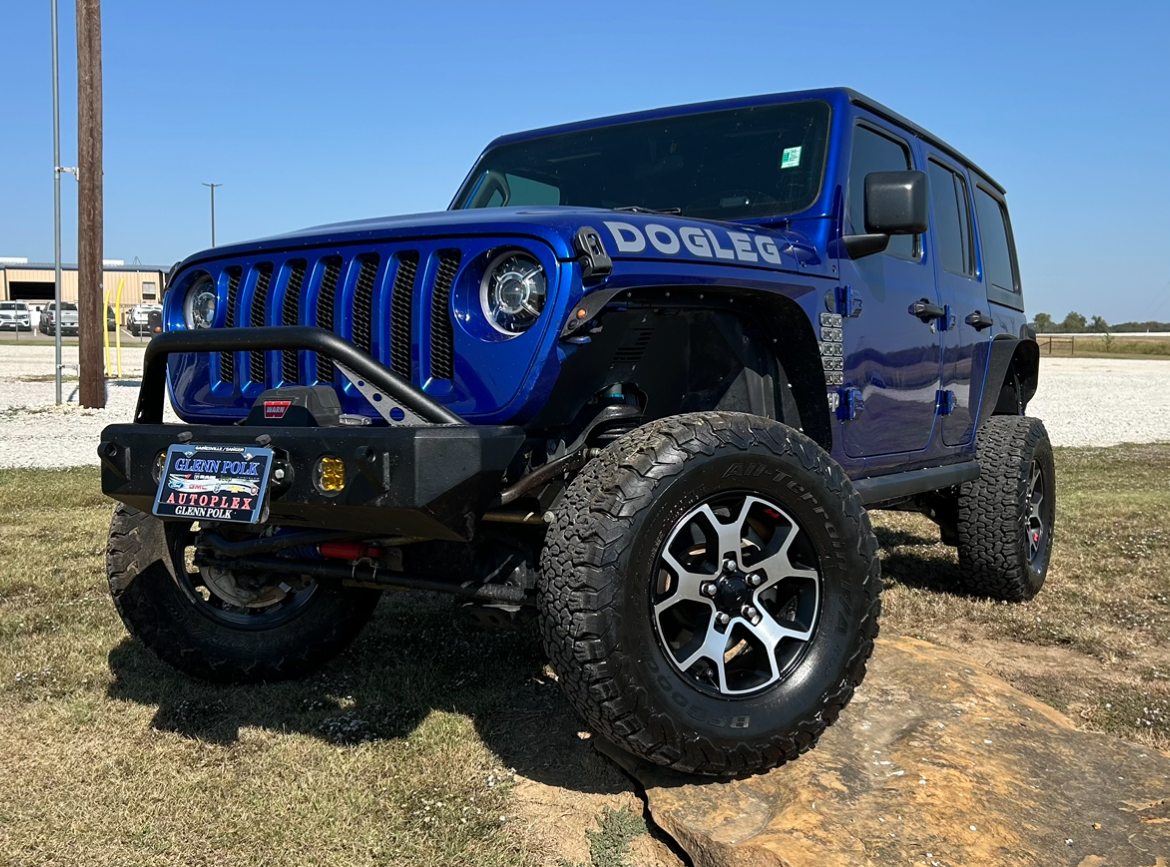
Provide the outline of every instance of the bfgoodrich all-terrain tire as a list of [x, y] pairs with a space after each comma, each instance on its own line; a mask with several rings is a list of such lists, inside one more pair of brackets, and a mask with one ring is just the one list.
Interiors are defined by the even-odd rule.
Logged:
[[686, 772], [725, 775], [762, 771], [794, 758], [811, 748], [848, 702], [863, 677], [878, 629], [880, 580], [876, 541], [866, 512], [843, 471], [809, 438], [779, 423], [744, 413], [699, 413], [649, 423], [614, 442], [571, 482], [548, 535], [541, 563], [541, 625], [547, 649], [568, 699], [594, 728], [616, 744], [652, 762]]
[[958, 545], [961, 580], [969, 592], [1007, 601], [1025, 601], [1036, 595], [1044, 583], [1052, 552], [1055, 511], [1055, 474], [1052, 448], [1042, 421], [1021, 416], [991, 416], [976, 435], [981, 471], [979, 478], [962, 486], [958, 504]]
[[124, 505], [116, 506], [107, 546], [107, 572], [114, 603], [127, 629], [161, 659], [185, 673], [204, 680], [238, 683], [290, 679], [306, 674], [344, 650], [370, 618], [381, 594], [377, 591], [326, 585], [307, 584], [289, 592], [276, 588], [267, 604], [244, 608], [227, 604], [202, 585], [199, 575], [186, 566], [184, 552], [191, 538], [188, 524], [166, 522]]

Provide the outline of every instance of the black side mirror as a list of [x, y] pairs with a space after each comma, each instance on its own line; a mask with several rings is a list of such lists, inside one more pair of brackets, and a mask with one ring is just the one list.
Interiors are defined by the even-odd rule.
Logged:
[[928, 199], [927, 176], [923, 171], [870, 172], [865, 178], [865, 234], [842, 236], [839, 243], [849, 258], [857, 259], [885, 251], [891, 235], [919, 234], [928, 230]]
[[928, 230], [928, 194], [926, 173], [919, 171], [870, 172], [865, 178], [865, 219], [867, 232], [891, 235], [921, 234]]

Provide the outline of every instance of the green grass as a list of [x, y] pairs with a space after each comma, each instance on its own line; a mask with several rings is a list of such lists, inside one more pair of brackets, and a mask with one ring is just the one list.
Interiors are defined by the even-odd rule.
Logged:
[[[602, 806], [609, 795], [629, 798], [629, 782], [595, 753], [550, 676], [534, 632], [485, 632], [464, 619], [450, 599], [388, 594], [368, 630], [342, 658], [306, 681], [246, 688], [214, 687], [179, 676], [127, 637], [110, 601], [104, 578], [104, 547], [111, 506], [100, 494], [96, 469], [0, 472], [0, 864], [75, 865], [532, 865], [582, 862], [557, 853], [560, 816], [584, 813], [589, 861], [596, 867], [634, 863], [630, 847], [646, 833], [640, 815]], [[876, 515], [886, 586], [883, 632], [924, 637], [983, 659], [1013, 683], [1066, 712], [1080, 725], [1170, 749], [1170, 444], [1057, 451], [1060, 496], [1055, 557], [1046, 588], [1023, 606], [995, 603], [954, 593], [957, 559], [925, 518], [900, 512]], [[526, 779], [552, 787], [563, 797], [538, 816], [518, 793]]]
[[189, 680], [163, 666], [124, 633], [105, 588], [102, 558], [111, 505], [99, 494], [96, 470], [6, 471], [0, 473], [0, 847], [0, 864], [419, 864], [519, 865], [532, 863], [510, 813], [511, 764], [539, 761], [551, 767], [525, 769], [534, 776], [581, 764], [586, 751], [553, 683], [543, 675], [544, 660], [533, 634], [485, 633], [463, 621], [447, 598], [386, 597], [371, 627], [344, 658], [305, 682], [248, 688], [219, 688]]
[[1151, 338], [1147, 339], [1126, 337], [1108, 339], [1104, 338], [1078, 339], [1076, 343], [1076, 355], [1106, 353], [1121, 357], [1137, 356], [1170, 357], [1170, 338]]
[[1080, 358], [1123, 360], [1164, 361], [1170, 361], [1170, 354], [1154, 354], [1132, 353], [1083, 351], [1078, 350], [1075, 357]]
[[627, 809], [616, 810], [607, 807], [598, 818], [598, 829], [586, 831], [590, 852], [590, 865], [571, 865], [567, 862], [563, 862], [564, 867], [629, 867], [628, 852], [631, 843], [639, 836], [648, 833], [647, 825], [644, 819]]
[[[1154, 360], [1161, 359], [1170, 359], [1170, 338], [1138, 338], [1132, 337], [1066, 338], [1062, 340], [1060, 335], [1042, 335], [1038, 336], [1042, 354], [1046, 356], [1050, 354], [1054, 357], [1067, 357], [1070, 353], [1070, 342], [1076, 344], [1071, 354], [1077, 357], [1123, 359], [1141, 358]], [[1055, 347], [1049, 345], [1048, 337], [1055, 338]], [[1053, 347], [1057, 351], [1049, 353]]]

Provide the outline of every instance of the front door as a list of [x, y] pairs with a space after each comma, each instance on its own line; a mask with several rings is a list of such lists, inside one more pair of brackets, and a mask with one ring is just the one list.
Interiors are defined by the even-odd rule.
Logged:
[[[855, 260], [841, 259], [842, 283], [850, 287], [862, 305], [860, 316], [844, 319], [844, 389], [858, 391], [864, 407], [843, 423], [845, 453], [851, 457], [870, 457], [919, 451], [927, 447], [932, 432], [940, 378], [940, 343], [935, 320], [920, 321], [910, 310], [918, 300], [938, 305], [933, 269], [924, 252], [922, 236], [892, 236], [887, 251]], [[901, 171], [915, 168], [909, 141], [891, 130], [867, 122], [855, 124], [847, 196], [845, 234], [864, 234], [864, 179], [870, 172]]]

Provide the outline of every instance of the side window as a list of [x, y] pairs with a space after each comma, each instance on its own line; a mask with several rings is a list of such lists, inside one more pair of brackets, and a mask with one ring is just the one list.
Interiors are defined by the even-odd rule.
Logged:
[[[903, 171], [913, 167], [907, 145], [862, 126], [855, 128], [850, 168], [847, 212], [850, 232], [858, 234], [866, 233], [864, 201], [865, 176], [871, 172], [892, 171]], [[918, 258], [920, 247], [920, 236], [896, 235], [891, 237], [886, 253], [903, 259], [914, 260]]]
[[971, 233], [969, 219], [969, 203], [965, 181], [961, 176], [931, 160], [928, 164], [929, 183], [937, 233], [934, 240], [944, 271], [963, 276], [970, 276], [974, 274]]
[[1011, 246], [1006, 212], [1002, 204], [983, 190], [977, 188], [975, 194], [976, 210], [979, 228], [984, 277], [986, 285], [1008, 293], [1019, 293], [1019, 286]]

